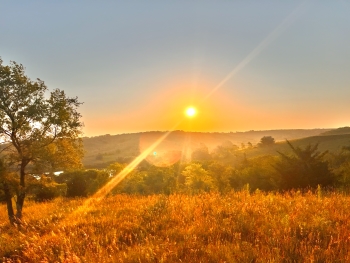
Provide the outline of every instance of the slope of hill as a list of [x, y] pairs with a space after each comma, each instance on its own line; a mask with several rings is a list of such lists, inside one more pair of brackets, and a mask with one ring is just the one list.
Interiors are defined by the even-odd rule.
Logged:
[[[263, 136], [270, 136], [274, 137], [276, 141], [292, 140], [307, 137], [318, 135], [322, 133], [330, 131], [330, 129], [313, 129], [309, 130], [299, 129], [292, 129], [290, 130], [277, 130], [257, 131], [239, 132], [221, 133], [217, 132], [215, 133], [193, 132], [175, 131], [171, 133], [155, 148], [155, 152], [160, 152], [164, 151], [177, 152], [181, 151], [184, 155], [188, 156], [193, 150], [204, 145], [211, 151], [217, 146], [229, 141], [238, 146], [249, 143], [256, 145]], [[110, 163], [117, 161], [123, 162], [127, 162], [138, 155], [142, 151], [151, 145], [166, 133], [164, 132], [146, 132], [129, 134], [96, 136], [91, 138], [85, 137], [83, 140], [85, 151], [85, 156], [83, 162], [85, 167], [94, 168], [100, 168], [105, 167]]]
[[[318, 151], [323, 152], [325, 151], [334, 152], [340, 151], [344, 146], [350, 146], [350, 134], [340, 134], [338, 135], [321, 135], [291, 140], [289, 140], [293, 146], [298, 147], [304, 148], [308, 145], [313, 145], [318, 144]], [[279, 142], [274, 145], [267, 147], [257, 147], [253, 149], [245, 151], [248, 157], [252, 157], [260, 155], [266, 155], [268, 154], [273, 155], [277, 155], [277, 152], [289, 153], [291, 150], [288, 144], [284, 141], [285, 142]]]
[[341, 128], [330, 130], [322, 133], [321, 135], [333, 135], [346, 134], [350, 134], [350, 127], [341, 127]]

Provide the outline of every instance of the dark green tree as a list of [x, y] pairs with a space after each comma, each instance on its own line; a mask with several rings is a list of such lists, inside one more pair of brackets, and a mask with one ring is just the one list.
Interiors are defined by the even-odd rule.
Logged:
[[275, 144], [275, 139], [271, 136], [266, 136], [262, 137], [259, 144], [257, 144], [261, 147], [265, 147], [270, 146]]
[[107, 183], [110, 178], [109, 174], [107, 171], [92, 169], [88, 170], [79, 170], [68, 172], [63, 173], [54, 179], [56, 182], [61, 184], [64, 183], [67, 185], [67, 197], [84, 197], [92, 195], [96, 192], [103, 186]]
[[288, 144], [292, 150], [292, 154], [289, 155], [279, 152], [280, 156], [280, 160], [276, 163], [275, 168], [280, 175], [281, 188], [285, 190], [303, 188], [315, 188], [319, 185], [324, 186], [328, 186], [334, 184], [334, 177], [330, 171], [328, 163], [324, 158], [328, 151], [322, 153], [318, 152], [318, 144], [314, 145], [308, 145], [303, 149], [299, 147], [295, 147], [287, 140]]
[[39, 202], [51, 200], [60, 196], [66, 196], [67, 190], [67, 186], [65, 183], [61, 184], [56, 183], [50, 176], [42, 175], [41, 175], [39, 180], [38, 181], [38, 177], [30, 176], [27, 179], [27, 195], [29, 195], [34, 200]]
[[249, 159], [246, 158], [236, 165], [234, 171], [230, 177], [230, 183], [233, 188], [238, 189], [242, 189], [245, 185], [249, 185], [249, 188], [253, 191], [259, 189], [265, 191], [269, 191], [276, 190], [278, 186], [278, 175], [273, 166], [276, 162], [277, 156], [267, 155], [260, 156]]
[[[81, 103], [75, 98], [67, 97], [64, 91], [57, 89], [48, 94], [48, 89], [42, 80], [38, 79], [33, 81], [25, 75], [25, 69], [23, 65], [12, 62], [7, 67], [0, 58], [0, 141], [4, 146], [2, 150], [12, 167], [19, 167], [18, 171], [19, 175], [19, 186], [16, 192], [16, 215], [12, 216], [16, 218], [16, 221], [20, 222], [22, 217], [22, 211], [26, 193], [26, 175], [28, 165], [38, 163], [47, 159], [48, 148], [62, 140], [68, 141], [71, 145], [79, 142], [78, 137], [81, 133], [82, 122], [80, 120], [81, 116], [77, 109]], [[67, 152], [63, 155], [58, 154], [53, 156], [61, 156], [68, 159], [76, 154], [69, 155]], [[71, 149], [74, 151], [80, 148], [79, 144]], [[50, 161], [55, 160], [50, 157]]]
[[330, 168], [335, 177], [337, 186], [344, 189], [349, 189], [350, 183], [350, 147], [348, 146], [344, 146], [341, 151], [337, 153], [333, 153], [329, 155], [328, 154], [328, 159], [330, 166]]

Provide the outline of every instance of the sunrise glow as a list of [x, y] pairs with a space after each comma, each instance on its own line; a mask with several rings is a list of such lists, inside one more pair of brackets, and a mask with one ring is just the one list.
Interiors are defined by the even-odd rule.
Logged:
[[188, 108], [187, 108], [185, 112], [187, 117], [193, 117], [195, 116], [197, 112], [195, 108], [194, 107], [190, 107]]

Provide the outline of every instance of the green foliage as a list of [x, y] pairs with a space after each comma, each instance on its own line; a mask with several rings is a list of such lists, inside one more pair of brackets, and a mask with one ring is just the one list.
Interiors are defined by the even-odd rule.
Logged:
[[39, 79], [35, 81], [30, 80], [25, 74], [23, 66], [15, 62], [11, 62], [10, 66], [3, 66], [0, 58], [0, 138], [6, 142], [12, 144], [13, 148], [9, 148], [9, 155], [16, 161], [22, 164], [27, 164], [47, 157], [47, 152], [45, 148], [49, 146], [57, 140], [61, 138], [68, 138], [75, 139], [80, 135], [82, 124], [80, 120], [81, 115], [76, 111], [80, 104], [76, 98], [70, 98], [62, 91], [57, 89], [52, 91], [48, 97], [46, 96], [47, 88], [43, 81]]
[[194, 193], [207, 192], [214, 188], [214, 184], [213, 179], [204, 168], [203, 168], [201, 164], [197, 163], [190, 163], [190, 164], [186, 166], [184, 170], [182, 171], [182, 175], [185, 176], [185, 184], [187, 187], [188, 191]]
[[66, 196], [67, 192], [67, 187], [66, 183], [59, 184], [52, 180], [52, 178], [44, 175], [42, 175], [39, 179], [32, 177], [27, 179], [27, 192], [29, 196], [36, 201], [46, 201], [51, 200], [60, 196]]
[[249, 185], [250, 190], [254, 191], [258, 189], [266, 191], [270, 191], [278, 189], [278, 175], [273, 167], [274, 164], [276, 163], [277, 157], [268, 155], [248, 159], [244, 159], [240, 164], [238, 164], [235, 168], [229, 179], [231, 186], [235, 189], [242, 189], [245, 185]]
[[148, 174], [144, 171], [133, 171], [129, 173], [127, 177], [123, 179], [123, 181], [114, 188], [112, 192], [114, 194], [118, 194], [122, 193], [129, 194], [139, 194], [143, 195], [146, 194], [147, 190], [146, 191], [147, 187], [145, 184], [145, 179], [144, 179], [147, 175]]
[[336, 179], [336, 183], [338, 187], [340, 187], [344, 189], [349, 189], [350, 187], [350, 148], [348, 147], [343, 147], [343, 148], [340, 152], [332, 154], [328, 156], [328, 160], [330, 165], [330, 168]]
[[281, 188], [287, 190], [287, 189], [306, 188], [316, 188], [318, 185], [323, 186], [331, 186], [334, 182], [334, 178], [329, 168], [328, 162], [323, 159], [327, 152], [321, 153], [317, 151], [318, 147], [318, 144], [314, 145], [309, 145], [303, 149], [299, 147], [294, 147], [288, 140], [287, 142], [292, 150], [292, 155], [287, 155], [280, 152], [280, 160], [276, 163], [275, 168], [281, 177]]
[[55, 181], [59, 183], [65, 183], [67, 186], [67, 197], [81, 197], [88, 196], [93, 194], [105, 184], [110, 178], [109, 174], [105, 171], [95, 170], [76, 170], [78, 171], [65, 172], [56, 177]]
[[216, 161], [214, 161], [208, 165], [208, 175], [212, 178], [214, 187], [214, 189], [216, 189], [221, 193], [226, 193], [230, 191], [231, 190], [230, 183], [229, 179], [233, 171], [233, 169], [231, 166], [225, 165]]
[[147, 167], [147, 169], [142, 171], [136, 170], [132, 172], [114, 189], [114, 193], [140, 194], [144, 195], [147, 194], [169, 194], [175, 192], [177, 184], [176, 165], [173, 165], [169, 167], [159, 167], [151, 165]]
[[235, 155], [236, 151], [239, 150], [239, 147], [231, 142], [232, 141], [226, 141], [221, 144], [217, 146], [214, 150], [212, 154], [214, 159], [228, 159]]
[[126, 164], [118, 163], [120, 162], [116, 162], [111, 164], [107, 167], [106, 171], [107, 169], [107, 172], [111, 175], [109, 176], [114, 176], [121, 172], [126, 166]]
[[201, 143], [199, 147], [192, 152], [191, 156], [191, 160], [194, 161], [199, 162], [203, 161], [207, 161], [211, 159], [211, 154], [210, 156], [208, 148], [205, 144]]
[[83, 147], [81, 139], [75, 138], [57, 138], [54, 142], [47, 146], [42, 149], [42, 157], [37, 159], [32, 166], [32, 173], [40, 173], [47, 172], [52, 173], [63, 170], [66, 171], [81, 169], [82, 167], [81, 159], [83, 158]]
[[173, 192], [176, 185], [176, 179], [174, 170], [174, 166], [170, 167], [160, 167], [152, 166], [147, 172], [146, 176], [144, 178], [144, 183], [147, 188], [146, 189], [146, 193], [154, 193], [158, 194], [161, 193], [165, 194], [169, 194]]

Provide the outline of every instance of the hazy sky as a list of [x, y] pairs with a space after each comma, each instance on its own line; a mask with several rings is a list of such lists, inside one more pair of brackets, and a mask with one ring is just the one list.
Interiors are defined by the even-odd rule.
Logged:
[[[84, 131], [87, 136], [143, 131], [176, 129], [206, 131], [235, 131], [298, 128], [324, 128], [350, 126], [350, 1], [233, 1], [159, 1], [86, 1], [10, 1], [0, 0], [0, 55], [6, 64], [13, 60], [24, 65], [29, 77], [43, 79], [50, 89], [61, 88], [70, 96], [77, 96], [84, 104], [80, 110], [83, 115]], [[183, 112], [189, 104], [198, 108], [198, 114], [195, 118], [183, 120], [178, 126], [174, 126], [184, 118]]]

